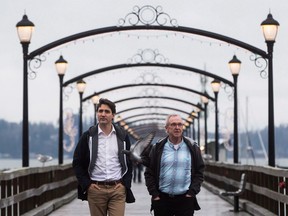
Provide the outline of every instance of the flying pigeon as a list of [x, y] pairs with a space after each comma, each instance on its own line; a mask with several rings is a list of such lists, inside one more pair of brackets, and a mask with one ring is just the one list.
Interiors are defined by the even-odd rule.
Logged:
[[143, 138], [140, 138], [136, 143], [132, 145], [130, 151], [126, 150], [123, 150], [123, 153], [127, 154], [132, 162], [137, 163], [141, 163], [144, 165], [145, 165], [145, 161], [142, 159], [148, 156], [151, 149], [152, 145], [151, 143], [155, 136], [155, 131], [153, 131], [149, 133]]

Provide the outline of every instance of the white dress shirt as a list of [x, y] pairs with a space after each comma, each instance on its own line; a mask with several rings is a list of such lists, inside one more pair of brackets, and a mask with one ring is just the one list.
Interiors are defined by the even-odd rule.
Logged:
[[108, 181], [119, 180], [121, 177], [121, 166], [119, 162], [118, 153], [118, 148], [116, 132], [113, 126], [112, 125], [112, 130], [109, 135], [106, 136], [99, 126], [98, 127], [98, 153], [96, 161], [95, 168], [92, 172], [91, 175], [91, 179], [95, 181]]

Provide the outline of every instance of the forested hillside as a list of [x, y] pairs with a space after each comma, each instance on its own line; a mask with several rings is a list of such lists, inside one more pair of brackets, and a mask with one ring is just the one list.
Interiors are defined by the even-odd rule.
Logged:
[[[54, 157], [58, 157], [58, 127], [57, 127], [50, 123], [34, 123], [30, 124], [29, 131], [30, 137], [29, 135], [30, 144], [29, 149], [30, 155], [37, 154], [41, 154], [50, 155]], [[0, 157], [22, 158], [22, 125], [19, 123], [12, 123], [4, 120], [0, 120]], [[262, 146], [264, 145], [267, 152], [267, 127], [259, 131], [252, 131], [248, 133], [239, 133], [239, 141], [240, 145], [239, 153], [242, 155], [246, 154], [247, 148], [250, 144], [256, 157], [263, 157], [263, 150]], [[275, 128], [275, 147], [276, 157], [288, 158], [288, 125], [282, 125]], [[70, 157], [71, 157], [78, 139], [77, 128], [74, 137], [75, 143], [71, 143], [71, 137], [64, 133], [64, 155]], [[84, 121], [83, 128], [85, 131], [91, 124]], [[214, 133], [209, 133], [208, 137], [212, 140], [214, 139]], [[75, 125], [78, 125], [77, 120], [77, 116], [75, 116]], [[231, 137], [233, 140], [233, 133]], [[263, 145], [261, 143], [262, 139]]]

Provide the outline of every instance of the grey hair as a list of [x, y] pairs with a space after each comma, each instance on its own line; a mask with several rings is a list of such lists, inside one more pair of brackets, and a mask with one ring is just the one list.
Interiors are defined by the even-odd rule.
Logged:
[[171, 117], [174, 117], [179, 116], [180, 118], [180, 115], [176, 114], [169, 114], [166, 119], [166, 126], [169, 126], [169, 121]]

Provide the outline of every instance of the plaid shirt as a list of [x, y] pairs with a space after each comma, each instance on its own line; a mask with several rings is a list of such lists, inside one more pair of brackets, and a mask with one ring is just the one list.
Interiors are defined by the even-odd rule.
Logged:
[[191, 155], [189, 149], [182, 139], [178, 149], [175, 149], [173, 144], [168, 140], [165, 145], [161, 160], [160, 179], [159, 186], [160, 192], [176, 195], [183, 194], [187, 192], [189, 188], [191, 181]]

